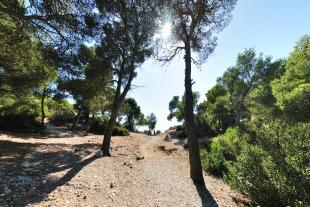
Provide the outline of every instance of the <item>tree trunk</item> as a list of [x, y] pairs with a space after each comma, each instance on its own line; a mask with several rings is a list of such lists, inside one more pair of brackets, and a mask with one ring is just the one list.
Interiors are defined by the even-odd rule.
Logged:
[[101, 149], [103, 152], [103, 156], [111, 156], [110, 147], [110, 145], [113, 129], [116, 122], [117, 116], [122, 104], [123, 103], [128, 92], [131, 84], [132, 79], [131, 78], [130, 83], [128, 83], [123, 92], [120, 96], [119, 94], [121, 93], [118, 91], [117, 92], [114, 101], [111, 115], [109, 120], [108, 125], [105, 130], [103, 142], [101, 148]]
[[84, 108], [84, 100], [83, 102], [80, 109], [79, 108], [78, 114], [77, 114], [73, 123], [71, 127], [71, 131], [75, 131], [76, 129], [76, 127], [79, 122], [79, 120], [81, 116], [82, 112]]
[[134, 126], [133, 121], [134, 123], [133, 118], [132, 116], [128, 116], [127, 118], [128, 126], [128, 130], [130, 131], [134, 131]]
[[41, 124], [41, 129], [44, 129], [45, 124], [44, 123], [45, 116], [44, 105], [45, 98], [47, 89], [46, 90], [46, 86], [43, 90], [41, 102], [41, 122], [40, 126]]
[[108, 125], [105, 130], [103, 142], [101, 148], [103, 152], [103, 156], [111, 156], [110, 147], [110, 145], [113, 129], [116, 122], [117, 116], [121, 107], [122, 103], [123, 103], [128, 92], [131, 87], [131, 83], [133, 79], [135, 74], [134, 71], [134, 64], [132, 64], [132, 66], [128, 80], [128, 81], [122, 93], [121, 94], [121, 89], [123, 81], [123, 76], [122, 72], [120, 72], [117, 84], [117, 87], [112, 110]]
[[236, 111], [235, 120], [236, 124], [239, 125], [240, 124], [241, 116], [241, 110], [239, 106]]
[[188, 137], [189, 152], [190, 166], [190, 174], [191, 178], [195, 184], [201, 185], [205, 185], [202, 170], [200, 154], [199, 150], [199, 146], [196, 132], [194, 120], [193, 103], [192, 82], [191, 75], [191, 54], [190, 41], [187, 41], [185, 45], [185, 121], [186, 129]]
[[222, 128], [221, 119], [221, 114], [222, 113], [218, 112], [218, 125], [220, 133], [222, 132]]
[[236, 114], [235, 121], [237, 125], [240, 123], [240, 116], [238, 112]]
[[89, 125], [89, 117], [90, 113], [88, 107], [85, 107], [85, 108], [84, 112], [85, 110], [84, 117], [85, 115], [85, 119], [84, 123], [87, 125]]
[[101, 149], [103, 152], [103, 156], [111, 156], [110, 148], [110, 144], [113, 131], [114, 126], [116, 122], [117, 116], [118, 113], [120, 108], [121, 104], [118, 100], [114, 105], [112, 111], [109, 121], [104, 133], [104, 137], [103, 142], [101, 148]]

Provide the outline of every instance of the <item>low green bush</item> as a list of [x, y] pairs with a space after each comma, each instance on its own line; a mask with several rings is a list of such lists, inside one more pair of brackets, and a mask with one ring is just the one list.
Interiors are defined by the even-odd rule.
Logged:
[[11, 113], [7, 114], [1, 114], [0, 117], [0, 130], [5, 131], [24, 132], [35, 132], [40, 129], [40, 124], [36, 119], [36, 115], [32, 113], [22, 113], [16, 114]]
[[181, 131], [178, 131], [177, 136], [177, 137], [182, 139], [187, 137], [187, 132], [186, 134], [185, 130]]
[[103, 134], [105, 130], [105, 128], [107, 125], [109, 118], [105, 116], [100, 116], [102, 117], [95, 117], [92, 121], [91, 119], [90, 125], [89, 132], [96, 134]]
[[176, 127], [175, 125], [175, 130], [178, 131], [185, 131], [185, 126], [183, 125], [177, 125]]
[[73, 111], [71, 110], [61, 110], [56, 112], [55, 112], [50, 119], [50, 122], [56, 126], [59, 126], [64, 125], [68, 123], [72, 123], [75, 117], [75, 115]]
[[57, 100], [57, 101], [49, 97], [47, 97], [45, 101], [45, 113], [46, 117], [52, 117], [54, 114], [58, 112], [59, 113], [62, 111], [74, 111], [74, 106], [67, 101], [65, 100]]
[[[205, 137], [203, 139], [202, 137], [199, 141], [200, 148], [203, 150], [207, 150], [208, 151], [210, 149], [211, 141], [209, 138]], [[188, 138], [185, 138], [183, 144], [184, 149], [188, 149], [189, 148], [188, 143]]]
[[257, 144], [247, 146], [237, 158], [236, 162], [229, 164], [228, 169], [229, 169], [225, 179], [230, 185], [240, 190], [251, 197], [258, 205], [265, 206], [310, 206], [310, 181], [309, 176], [310, 169], [309, 164], [310, 150], [310, 144], [309, 140], [310, 134], [310, 123], [298, 123], [296, 124], [277, 121], [267, 124], [265, 124], [257, 130]]
[[235, 161], [237, 157], [241, 152], [243, 147], [245, 147], [249, 141], [250, 137], [239, 128], [237, 127], [235, 128], [228, 128], [225, 134], [218, 136], [212, 140], [211, 144], [207, 143], [205, 147], [201, 151], [201, 156], [203, 168], [207, 171], [217, 176], [223, 176], [228, 170], [228, 164]]
[[115, 126], [113, 129], [112, 136], [129, 136], [130, 134], [128, 130], [124, 127], [120, 126]]
[[200, 147], [208, 150], [209, 151], [211, 146], [212, 140], [211, 139], [207, 137], [202, 137], [204, 138], [200, 138]]
[[[90, 125], [89, 132], [96, 134], [104, 134], [104, 132], [109, 120], [109, 117], [105, 116], [100, 116], [102, 117], [97, 117], [92, 120]], [[129, 131], [124, 127], [120, 125], [115, 125], [112, 134], [112, 136], [129, 136]]]

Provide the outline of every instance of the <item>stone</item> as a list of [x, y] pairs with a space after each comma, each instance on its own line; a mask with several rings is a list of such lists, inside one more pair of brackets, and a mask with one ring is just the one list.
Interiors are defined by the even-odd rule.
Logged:
[[103, 152], [104, 151], [100, 150], [96, 152], [96, 156], [99, 157], [103, 157]]
[[171, 140], [170, 136], [167, 134], [166, 133], [164, 140], [165, 141], [170, 142]]
[[140, 155], [136, 155], [136, 160], [140, 160], [144, 159], [144, 156]]
[[111, 188], [115, 187], [115, 182], [113, 180], [110, 184], [110, 188]]

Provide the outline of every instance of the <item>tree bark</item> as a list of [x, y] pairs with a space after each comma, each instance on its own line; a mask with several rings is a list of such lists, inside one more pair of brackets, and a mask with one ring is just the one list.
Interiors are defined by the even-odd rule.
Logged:
[[222, 132], [222, 128], [221, 119], [221, 114], [222, 113], [218, 112], [218, 123], [220, 134]]
[[241, 115], [241, 111], [240, 113], [239, 108], [236, 112], [235, 121], [238, 126], [240, 123]]
[[43, 90], [41, 102], [41, 129], [44, 129], [45, 124], [44, 123], [45, 116], [44, 103], [47, 90], [45, 86], [45, 88]]
[[84, 108], [84, 100], [83, 102], [80, 109], [79, 108], [78, 114], [77, 114], [73, 123], [71, 127], [71, 131], [75, 131], [76, 129], [76, 127], [79, 122], [79, 120], [81, 116], [82, 112]]
[[121, 107], [121, 106], [124, 101], [127, 94], [131, 87], [131, 83], [133, 79], [135, 74], [134, 67], [134, 63], [132, 63], [128, 80], [123, 92], [121, 92], [121, 90], [123, 82], [123, 70], [120, 71], [118, 79], [116, 92], [113, 104], [111, 115], [109, 120], [108, 125], [105, 130], [103, 142], [101, 148], [103, 152], [103, 156], [111, 156], [110, 147], [110, 145], [113, 129], [116, 122], [117, 116]]
[[131, 115], [127, 117], [128, 130], [132, 132], [133, 130], [134, 132], [134, 125], [133, 121], [134, 123], [133, 119], [133, 115], [132, 117]]
[[202, 170], [201, 160], [200, 156], [199, 147], [196, 130], [195, 127], [194, 119], [193, 104], [192, 81], [191, 76], [191, 50], [190, 41], [185, 42], [185, 121], [186, 129], [188, 137], [189, 152], [190, 166], [190, 174], [191, 178], [195, 184], [200, 185], [205, 185]]
[[85, 121], [83, 122], [87, 125], [89, 125], [89, 117], [90, 113], [88, 107], [85, 107], [85, 111], [84, 109], [85, 113], [84, 111]]
[[113, 127], [114, 128], [119, 110], [122, 103], [118, 101], [113, 105], [113, 106], [111, 115], [107, 126], [104, 133], [104, 137], [103, 142], [101, 148], [101, 149], [103, 152], [103, 156], [111, 156], [110, 148], [110, 144], [113, 131]]

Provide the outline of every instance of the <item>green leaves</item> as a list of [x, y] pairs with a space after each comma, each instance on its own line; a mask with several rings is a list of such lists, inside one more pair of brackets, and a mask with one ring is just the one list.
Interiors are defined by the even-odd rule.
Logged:
[[151, 114], [147, 116], [146, 121], [147, 119], [147, 125], [148, 125], [150, 130], [154, 130], [157, 122], [157, 119], [154, 113], [151, 113]]
[[[180, 122], [184, 120], [185, 116], [185, 97], [183, 94], [182, 99], [181, 101], [179, 97], [180, 96], [174, 96], [170, 102], [169, 103], [169, 109], [170, 113], [167, 118], [169, 120], [176, 118], [178, 122]], [[193, 92], [194, 106], [194, 111], [196, 110], [199, 98], [199, 93], [197, 92]]]
[[222, 176], [227, 172], [228, 168], [228, 164], [235, 161], [240, 154], [242, 150], [248, 143], [250, 139], [248, 135], [239, 128], [228, 128], [224, 135], [220, 135], [213, 139], [211, 145], [210, 149], [209, 154], [205, 159], [207, 159], [205, 169], [215, 174]]
[[272, 88], [272, 92], [276, 99], [277, 103], [279, 107], [289, 118], [301, 121], [305, 121], [309, 120], [310, 114], [309, 108], [310, 102], [310, 39], [310, 35], [304, 35], [298, 43], [288, 60], [285, 66], [285, 72], [283, 76], [275, 80], [271, 84]]
[[129, 131], [133, 131], [135, 127], [135, 126], [139, 119], [142, 113], [140, 108], [135, 100], [136, 99], [130, 98], [126, 98], [128, 99], [125, 99], [124, 103], [122, 107], [123, 107], [123, 115], [127, 116], [126, 117], [126, 122], [125, 124], [127, 128]]
[[235, 162], [229, 165], [229, 171], [225, 179], [234, 187], [249, 195], [258, 204], [264, 206], [292, 206], [296, 205], [300, 202], [306, 206], [309, 199], [309, 191], [308, 187], [309, 181], [309, 167], [307, 163], [309, 156], [309, 149], [310, 145], [308, 140], [310, 135], [310, 127], [309, 123], [300, 123], [286, 122], [281, 120], [266, 123], [257, 130], [256, 144], [243, 146], [243, 150]]
[[[236, 132], [241, 128], [228, 129], [225, 134], [212, 139], [211, 147], [202, 151], [201, 157], [205, 167], [210, 171], [217, 174], [223, 174], [226, 181], [231, 185], [249, 196], [257, 205], [266, 206], [309, 206], [309, 146], [310, 129], [309, 122], [310, 91], [309, 87], [310, 69], [309, 65], [310, 55], [309, 45], [310, 36], [306, 35], [298, 43], [288, 60], [278, 60], [272, 63], [269, 57], [263, 59], [262, 55], [256, 56], [254, 50], [247, 50], [238, 56], [236, 65], [228, 69], [215, 87], [207, 93], [207, 100], [201, 106], [207, 114], [208, 120], [217, 119], [216, 112], [226, 108], [238, 113], [238, 105], [242, 113], [246, 113], [249, 119], [243, 121], [238, 125], [248, 133], [244, 135]], [[225, 89], [227, 95], [222, 91], [221, 86]], [[244, 136], [246, 141], [242, 143]]]

